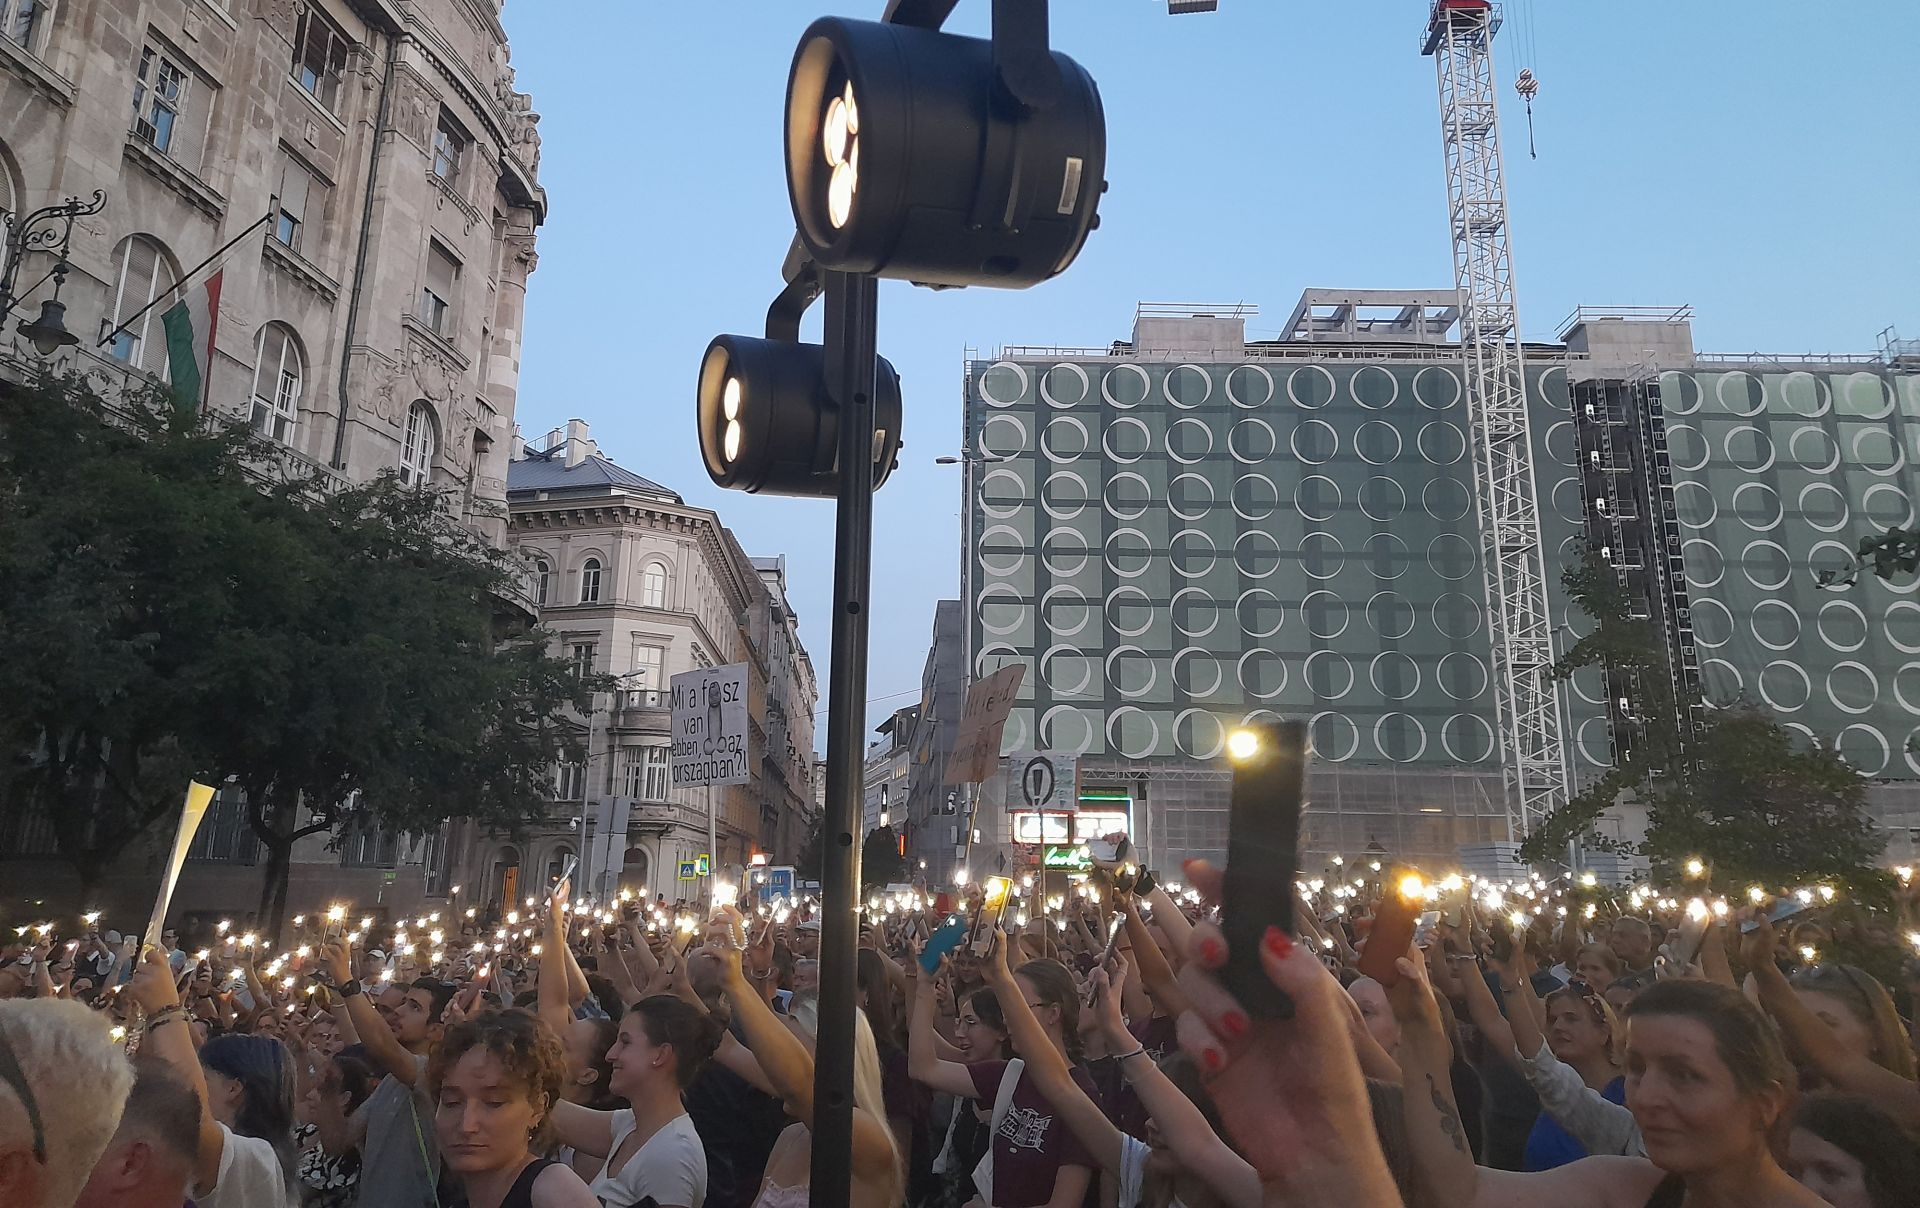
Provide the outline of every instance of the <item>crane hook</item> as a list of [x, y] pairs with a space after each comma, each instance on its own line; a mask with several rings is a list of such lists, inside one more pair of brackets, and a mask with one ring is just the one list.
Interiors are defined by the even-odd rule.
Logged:
[[1525, 101], [1529, 131], [1529, 145], [1530, 157], [1537, 159], [1537, 151], [1534, 138], [1532, 103], [1540, 88], [1539, 82], [1530, 69], [1522, 69], [1516, 81], [1516, 91]]

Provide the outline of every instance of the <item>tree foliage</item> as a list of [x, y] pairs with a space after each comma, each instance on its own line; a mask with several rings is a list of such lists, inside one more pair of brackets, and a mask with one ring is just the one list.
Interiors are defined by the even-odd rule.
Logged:
[[795, 860], [795, 875], [799, 880], [817, 882], [822, 881], [823, 859], [823, 818], [817, 813]]
[[552, 766], [576, 740], [565, 711], [585, 709], [604, 677], [583, 677], [547, 652], [548, 635], [504, 625], [496, 603], [520, 572], [513, 559], [452, 518], [444, 496], [403, 487], [390, 475], [344, 490], [278, 472], [279, 452], [240, 425], [218, 426], [182, 413], [161, 393], [131, 397], [112, 408], [79, 381], [49, 379], [0, 399], [0, 648], [19, 690], [0, 703], [0, 736], [11, 745], [4, 810], [46, 809], [64, 852], [86, 874], [177, 807], [186, 774], [244, 790], [253, 830], [267, 848], [268, 884], [262, 911], [271, 927], [283, 910], [288, 856], [300, 837], [360, 825], [420, 833], [456, 814], [508, 829], [542, 816]]
[[861, 880], [864, 886], [877, 886], [901, 882], [906, 879], [907, 865], [899, 850], [899, 840], [891, 826], [881, 826], [870, 832], [863, 842], [861, 853]]

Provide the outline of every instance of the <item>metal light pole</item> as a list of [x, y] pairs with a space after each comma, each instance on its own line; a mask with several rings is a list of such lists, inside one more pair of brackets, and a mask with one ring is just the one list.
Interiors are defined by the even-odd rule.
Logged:
[[[59, 301], [59, 293], [68, 271], [67, 255], [75, 220], [101, 212], [106, 204], [104, 190], [95, 190], [91, 201], [83, 202], [76, 196], [31, 212], [23, 216], [9, 211], [0, 216], [0, 224], [4, 224], [4, 248], [0, 252], [0, 323], [2, 328], [19, 298], [51, 278], [55, 284], [53, 297], [42, 301], [40, 317], [19, 323], [18, 329], [44, 357], [80, 341], [64, 326], [65, 304]], [[18, 278], [27, 252], [50, 251], [56, 259], [52, 270], [25, 290], [18, 290]]]

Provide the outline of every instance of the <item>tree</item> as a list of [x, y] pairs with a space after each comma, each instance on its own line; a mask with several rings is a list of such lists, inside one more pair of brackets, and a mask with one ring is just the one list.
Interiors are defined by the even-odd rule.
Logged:
[[78, 382], [47, 380], [0, 403], [1, 576], [0, 657], [20, 656], [22, 692], [0, 706], [0, 731], [16, 752], [8, 810], [27, 799], [81, 834], [61, 848], [83, 873], [178, 805], [185, 772], [244, 791], [251, 826], [267, 850], [262, 922], [273, 929], [284, 911], [289, 855], [300, 837], [362, 825], [420, 833], [455, 815], [509, 829], [543, 816], [552, 766], [577, 745], [566, 710], [584, 711], [607, 683], [547, 654], [548, 634], [505, 626], [495, 604], [519, 572], [513, 559], [452, 518], [445, 497], [401, 486], [391, 475], [340, 491], [273, 471], [280, 453], [245, 430], [184, 415], [161, 393], [132, 396], [113, 409]]
[[[1673, 695], [1666, 650], [1652, 622], [1633, 617], [1630, 598], [1609, 566], [1591, 555], [1562, 574], [1571, 599], [1595, 620], [1594, 632], [1571, 647], [1553, 669], [1559, 679], [1593, 666], [1633, 676], [1635, 715], [1631, 756], [1589, 785], [1526, 837], [1521, 856], [1530, 862], [1560, 862], [1571, 840], [1602, 848], [1626, 848], [1649, 858], [1659, 879], [1676, 879], [1686, 860], [1697, 855], [1710, 863], [1722, 884], [1753, 883], [1776, 887], [1827, 879], [1864, 883], [1881, 846], [1865, 807], [1865, 788], [1859, 776], [1833, 750], [1801, 748], [1771, 714], [1746, 702], [1731, 702], [1695, 724]], [[1647, 837], [1638, 846], [1620, 844], [1594, 833], [1592, 824], [1628, 790], [1641, 796], [1648, 806]]]
[[816, 814], [795, 861], [795, 876], [801, 880], [817, 882], [822, 881], [823, 859], [823, 818]]
[[861, 879], [864, 886], [878, 886], [904, 881], [907, 870], [906, 863], [899, 850], [899, 840], [891, 826], [881, 826], [870, 832], [863, 842], [861, 854]]

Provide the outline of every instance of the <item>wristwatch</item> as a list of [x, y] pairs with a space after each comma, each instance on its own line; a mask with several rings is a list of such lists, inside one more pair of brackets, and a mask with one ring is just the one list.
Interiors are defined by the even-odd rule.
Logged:
[[358, 995], [362, 995], [364, 991], [361, 982], [357, 979], [352, 979], [336, 987], [335, 992], [343, 999], [350, 998]]

